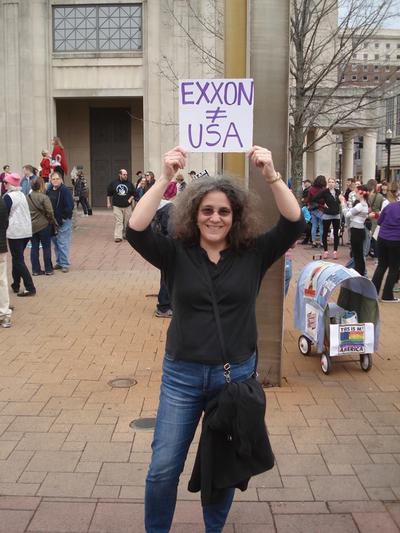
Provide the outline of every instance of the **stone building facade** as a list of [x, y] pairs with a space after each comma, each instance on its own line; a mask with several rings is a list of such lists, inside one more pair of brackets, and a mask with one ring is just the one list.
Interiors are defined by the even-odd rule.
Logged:
[[[187, 2], [163, 0], [0, 0], [0, 31], [2, 38], [0, 49], [0, 165], [10, 164], [13, 170], [20, 171], [23, 164], [39, 165], [42, 148], [51, 148], [51, 137], [59, 135], [65, 147], [69, 166], [82, 164], [89, 182], [93, 204], [99, 207], [105, 205], [105, 186], [116, 174], [119, 168], [126, 167], [131, 175], [140, 170], [159, 172], [162, 153], [178, 143], [177, 78], [201, 78], [216, 77], [217, 57], [222, 47], [220, 36], [198, 24], [202, 17], [216, 27], [219, 19], [218, 13], [209, 11], [209, 2], [192, 1], [193, 12], [188, 10]], [[218, 164], [214, 154], [194, 154], [189, 159], [189, 167], [200, 170], [205, 168], [212, 173]], [[204, 62], [200, 56], [207, 52], [212, 60]]]
[[380, 29], [363, 44], [363, 48], [353, 56], [353, 60], [347, 67], [345, 72], [341, 73], [343, 84], [356, 87], [376, 85], [388, 82], [400, 81], [400, 29]]

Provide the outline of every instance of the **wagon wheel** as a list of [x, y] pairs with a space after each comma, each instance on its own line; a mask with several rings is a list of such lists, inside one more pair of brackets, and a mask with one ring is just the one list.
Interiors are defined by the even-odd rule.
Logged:
[[372, 367], [372, 355], [370, 354], [361, 354], [360, 357], [360, 365], [362, 370], [366, 372], [368, 372]]
[[310, 354], [311, 350], [312, 343], [311, 342], [306, 336], [302, 335], [300, 335], [298, 341], [298, 346], [299, 350], [302, 355], [306, 356]]
[[324, 374], [327, 375], [331, 372], [332, 366], [331, 357], [327, 354], [323, 353], [321, 356], [321, 361], [320, 359], [321, 364], [321, 368]]

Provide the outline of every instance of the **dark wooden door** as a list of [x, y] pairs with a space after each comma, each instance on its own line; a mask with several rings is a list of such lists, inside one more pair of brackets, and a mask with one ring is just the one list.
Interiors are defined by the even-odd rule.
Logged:
[[121, 108], [91, 108], [90, 113], [90, 136], [91, 158], [91, 177], [92, 199], [93, 206], [98, 207], [106, 207], [106, 192], [108, 184], [114, 179], [118, 178], [118, 172], [121, 168], [125, 168], [128, 172], [129, 179], [132, 179], [131, 168], [131, 127], [129, 109]]

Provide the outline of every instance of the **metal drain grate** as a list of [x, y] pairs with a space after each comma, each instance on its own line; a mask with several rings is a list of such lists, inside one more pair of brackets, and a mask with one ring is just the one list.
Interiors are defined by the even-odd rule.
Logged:
[[108, 381], [108, 385], [112, 387], [113, 388], [129, 388], [137, 384], [136, 380], [132, 378], [118, 378]]
[[132, 429], [154, 429], [155, 427], [156, 418], [152, 418], [142, 418], [133, 420], [129, 425]]

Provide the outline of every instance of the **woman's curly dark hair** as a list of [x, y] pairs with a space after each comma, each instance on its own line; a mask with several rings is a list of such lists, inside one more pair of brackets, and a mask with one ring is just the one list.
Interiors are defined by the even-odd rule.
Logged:
[[325, 176], [323, 175], [318, 175], [315, 179], [313, 183], [313, 184], [315, 187], [324, 188], [327, 186], [327, 181]]
[[216, 177], [204, 177], [194, 181], [187, 186], [184, 191], [177, 196], [171, 215], [171, 224], [174, 237], [189, 245], [200, 244], [200, 233], [197, 222], [199, 207], [206, 194], [216, 191], [223, 192], [227, 197], [231, 205], [233, 218], [232, 226], [228, 236], [228, 242], [231, 248], [238, 250], [249, 246], [255, 238], [262, 230], [261, 219], [257, 205], [257, 197], [229, 178], [220, 176]]

